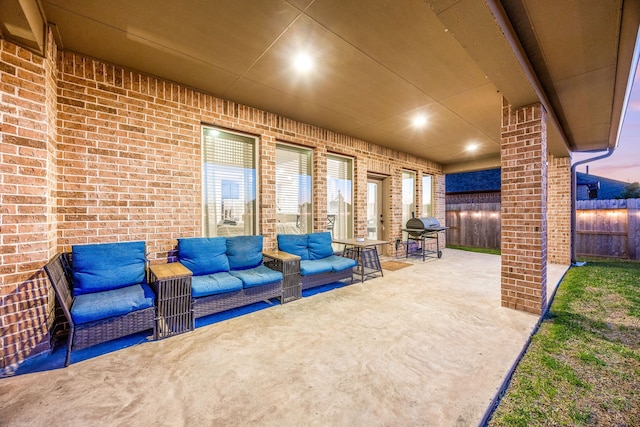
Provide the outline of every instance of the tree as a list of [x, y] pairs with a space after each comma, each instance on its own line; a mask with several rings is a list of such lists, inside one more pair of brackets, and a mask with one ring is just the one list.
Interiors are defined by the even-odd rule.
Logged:
[[624, 186], [625, 190], [621, 193], [620, 198], [624, 199], [635, 198], [640, 198], [640, 183], [636, 182], [632, 182], [634, 183], [629, 183]]

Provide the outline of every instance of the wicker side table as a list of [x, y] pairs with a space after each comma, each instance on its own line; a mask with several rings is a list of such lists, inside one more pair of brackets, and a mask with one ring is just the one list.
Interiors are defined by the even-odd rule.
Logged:
[[283, 251], [275, 250], [273, 251], [263, 251], [263, 255], [265, 259], [264, 264], [270, 268], [282, 272], [283, 276], [283, 287], [281, 301], [282, 304], [301, 298], [300, 265], [300, 257]]
[[150, 266], [150, 284], [156, 295], [156, 310], [157, 340], [192, 330], [194, 325], [191, 290], [191, 271], [178, 262]]

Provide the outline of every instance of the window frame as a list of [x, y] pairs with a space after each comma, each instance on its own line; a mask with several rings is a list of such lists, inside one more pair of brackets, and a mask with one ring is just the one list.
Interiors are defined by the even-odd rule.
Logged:
[[[417, 172], [412, 170], [402, 169], [401, 172], [401, 189], [402, 187], [401, 196], [401, 211], [402, 223], [405, 224], [416, 214], [417, 202]], [[405, 206], [404, 202], [405, 188], [404, 189], [405, 181], [405, 174], [411, 174], [413, 178], [412, 199], [413, 211], [407, 213], [408, 217], [405, 217], [404, 206]]]
[[327, 191], [326, 198], [326, 203], [327, 215], [330, 215], [329, 210], [329, 189], [328, 182], [329, 178], [328, 169], [328, 162], [330, 158], [347, 160], [350, 165], [350, 174], [351, 190], [350, 199], [351, 209], [349, 222], [346, 226], [348, 231], [346, 238], [353, 238], [355, 234], [355, 175], [354, 177], [355, 169], [355, 158], [341, 154], [328, 152], [326, 155], [326, 160], [327, 164], [326, 167], [327, 173], [326, 177], [327, 181], [326, 186]]
[[280, 140], [277, 140], [275, 146], [274, 165], [275, 163], [276, 173], [275, 179], [276, 181], [275, 196], [276, 210], [278, 202], [277, 179], [277, 170], [278, 166], [277, 159], [277, 152], [279, 147], [287, 147], [292, 151], [307, 152], [309, 156], [308, 163], [309, 161], [309, 176], [310, 180], [309, 197], [310, 202], [309, 223], [309, 229], [303, 233], [301, 229], [301, 234], [304, 234], [313, 232], [315, 212], [315, 208], [313, 195], [314, 179], [314, 167], [313, 163], [314, 159], [314, 149], [309, 147], [299, 145]]
[[[205, 166], [207, 162], [205, 156], [205, 131], [215, 131], [253, 140], [253, 153], [252, 158], [254, 174], [254, 186], [253, 191], [255, 195], [255, 200], [253, 226], [250, 235], [261, 235], [260, 210], [259, 208], [261, 195], [260, 180], [260, 164], [259, 160], [260, 144], [260, 137], [249, 133], [241, 132], [214, 125], [206, 124], [201, 124], [201, 142], [200, 146], [201, 152], [201, 176], [200, 180], [201, 186], [201, 235], [205, 237], [228, 237], [216, 234], [208, 236], [207, 232], [207, 228], [212, 229], [208, 222], [208, 218], [206, 214], [206, 206], [207, 196], [206, 191], [207, 187], [205, 182], [206, 178]], [[242, 235], [247, 235], [246, 232]]]
[[[430, 173], [423, 173], [421, 181], [422, 193], [421, 210], [422, 208], [422, 216], [434, 217], [435, 207], [435, 201], [434, 197], [435, 193], [434, 188], [434, 181], [435, 183], [434, 175]], [[430, 197], [430, 212], [425, 212], [425, 196], [427, 193], [425, 190], [425, 178], [429, 178], [429, 182], [430, 184], [427, 190]]]

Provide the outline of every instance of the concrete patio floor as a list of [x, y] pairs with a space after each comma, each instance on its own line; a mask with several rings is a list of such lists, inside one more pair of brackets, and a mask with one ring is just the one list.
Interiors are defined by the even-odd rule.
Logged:
[[[536, 325], [538, 316], [500, 307], [500, 256], [446, 249], [442, 259], [410, 260], [413, 265], [396, 271], [385, 271], [384, 276], [205, 326], [185, 334], [124, 349], [79, 362], [64, 368], [0, 379], [0, 424], [4, 426], [41, 425], [105, 425], [344, 426], [410, 425], [415, 426], [476, 426]], [[569, 266], [548, 265], [549, 297]]]

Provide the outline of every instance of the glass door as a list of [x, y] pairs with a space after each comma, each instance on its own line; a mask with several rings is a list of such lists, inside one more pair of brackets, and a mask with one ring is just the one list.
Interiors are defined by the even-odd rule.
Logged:
[[367, 187], [367, 239], [382, 240], [383, 238], [383, 180], [369, 177]]

